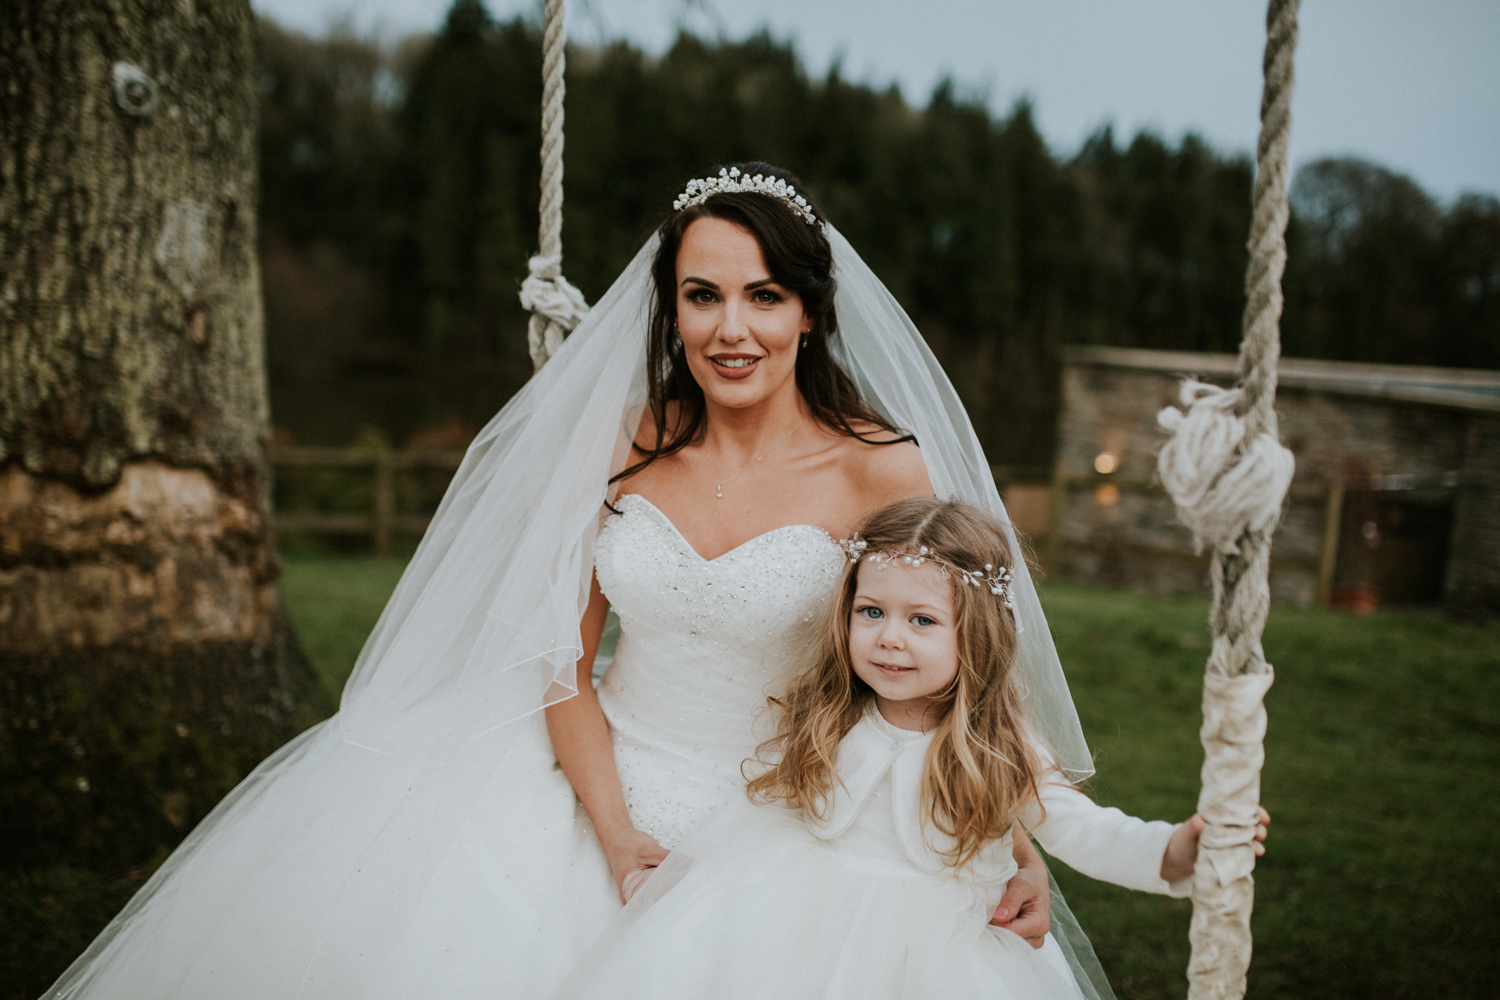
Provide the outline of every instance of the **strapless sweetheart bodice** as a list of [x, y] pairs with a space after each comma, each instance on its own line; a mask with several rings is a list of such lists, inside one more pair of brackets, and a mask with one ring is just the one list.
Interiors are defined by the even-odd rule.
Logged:
[[612, 664], [599, 685], [599, 697], [611, 729], [627, 803], [635, 823], [669, 847], [719, 807], [744, 796], [740, 765], [771, 732], [765, 704], [805, 663], [817, 622], [829, 602], [845, 561], [840, 547], [825, 531], [810, 525], [790, 525], [762, 534], [710, 561], [697, 554], [661, 511], [644, 498], [633, 494], [619, 498], [620, 515], [608, 517], [596, 545], [598, 582], [621, 621], [621, 635]]

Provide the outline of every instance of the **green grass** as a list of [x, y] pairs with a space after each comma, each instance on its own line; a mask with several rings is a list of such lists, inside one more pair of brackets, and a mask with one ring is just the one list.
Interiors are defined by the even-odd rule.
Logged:
[[321, 555], [283, 555], [282, 595], [308, 657], [336, 704], [365, 640], [394, 589], [408, 560], [400, 557], [341, 557]]
[[[1270, 723], [1261, 798], [1274, 817], [1268, 854], [1257, 869], [1256, 944], [1248, 994], [1253, 997], [1483, 997], [1500, 991], [1500, 842], [1496, 779], [1500, 729], [1500, 628], [1467, 626], [1426, 614], [1384, 612], [1365, 619], [1340, 612], [1275, 608], [1263, 641], [1278, 678], [1267, 699]], [[1201, 670], [1207, 650], [1204, 602], [1051, 585], [1043, 592], [1046, 607], [1099, 770], [1089, 789], [1098, 800], [1144, 816], [1180, 819], [1195, 809], [1201, 753], [1197, 740]], [[1190, 905], [1115, 889], [1062, 870], [1057, 876], [1121, 997], [1183, 997]]]
[[[1257, 869], [1256, 950], [1248, 994], [1254, 998], [1360, 998], [1493, 997], [1500, 993], [1500, 803], [1496, 802], [1500, 728], [1500, 627], [1463, 625], [1430, 615], [1386, 611], [1364, 619], [1336, 611], [1273, 609], [1264, 644], [1278, 678], [1268, 698], [1270, 721], [1262, 799], [1274, 817], [1269, 853]], [[1042, 594], [1099, 770], [1089, 789], [1101, 801], [1147, 817], [1181, 819], [1194, 810], [1201, 753], [1197, 740], [1201, 670], [1207, 647], [1204, 602], [1050, 585]], [[8, 877], [0, 907], [0, 997], [30, 998], [40, 992], [140, 883], [149, 870], [107, 878], [66, 869]], [[1184, 997], [1189, 904], [1102, 886], [1054, 864], [1056, 874], [1122, 999]], [[286, 559], [283, 591], [305, 647], [329, 691], [336, 695], [403, 567], [403, 560], [299, 555]]]

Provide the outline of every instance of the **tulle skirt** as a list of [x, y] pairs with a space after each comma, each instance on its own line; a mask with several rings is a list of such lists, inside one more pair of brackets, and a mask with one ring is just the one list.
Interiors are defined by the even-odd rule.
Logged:
[[693, 835], [659, 869], [592, 948], [557, 995], [557, 1000], [643, 1000], [666, 997], [723, 1000], [857, 998], [863, 1000], [982, 998], [989, 1000], [1078, 1000], [1082, 995], [1063, 952], [1051, 935], [1039, 951], [1014, 934], [987, 924], [1002, 887], [969, 884], [949, 874], [925, 874], [899, 858], [856, 855], [813, 837], [795, 814], [775, 808], [748, 808]]
[[416, 998], [540, 998], [549, 995], [620, 909], [617, 890], [590, 824], [555, 761], [540, 712], [497, 734], [505, 739], [478, 740], [442, 757], [406, 759], [346, 741], [334, 719], [302, 735], [263, 764], [213, 812], [47, 996], [104, 1000], [412, 1000]]

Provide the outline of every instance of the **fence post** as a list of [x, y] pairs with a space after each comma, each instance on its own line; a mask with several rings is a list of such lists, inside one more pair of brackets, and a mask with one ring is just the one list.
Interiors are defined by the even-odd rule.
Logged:
[[1043, 572], [1048, 577], [1056, 576], [1062, 542], [1062, 528], [1069, 484], [1069, 478], [1060, 453], [1053, 467], [1048, 500], [1048, 525], [1043, 558]]
[[394, 453], [382, 440], [375, 451], [375, 464], [374, 477], [375, 499], [373, 523], [373, 545], [376, 555], [385, 556], [389, 552], [394, 516]]
[[1321, 606], [1329, 606], [1337, 564], [1344, 493], [1344, 484], [1340, 478], [1330, 484], [1326, 498], [1319, 558], [1316, 601]]

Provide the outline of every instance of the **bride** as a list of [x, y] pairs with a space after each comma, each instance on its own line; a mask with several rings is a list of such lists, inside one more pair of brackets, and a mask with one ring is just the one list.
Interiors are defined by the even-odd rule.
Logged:
[[[48, 997], [199, 998], [546, 997], [670, 848], [712, 814], [745, 796], [739, 766], [761, 740], [765, 701], [798, 669], [809, 623], [830, 596], [844, 557], [837, 543], [866, 510], [909, 495], [959, 495], [1004, 513], [964, 408], [903, 310], [786, 172], [750, 163], [689, 184], [667, 220], [552, 360], [479, 434], [347, 683], [340, 712], [272, 755], [213, 811], [48, 993]], [[1028, 717], [1075, 779], [1092, 766], [1032, 583], [1022, 570], [1015, 584]], [[1025, 836], [1017, 836], [1018, 875], [995, 920], [1038, 944], [1047, 929], [1047, 874]], [[595, 690], [591, 674], [610, 606], [622, 627], [614, 660]]]

